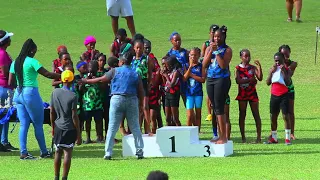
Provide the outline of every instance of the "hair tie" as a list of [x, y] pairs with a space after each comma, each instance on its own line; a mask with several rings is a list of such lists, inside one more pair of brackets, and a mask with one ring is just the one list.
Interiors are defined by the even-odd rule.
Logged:
[[170, 41], [171, 41], [173, 37], [174, 36], [180, 33], [177, 32], [175, 31], [170, 35], [169, 40]]
[[83, 61], [84, 62], [82, 62], [77, 65], [76, 66], [76, 67], [78, 71], [81, 67], [82, 66], [87, 64], [87, 63]]

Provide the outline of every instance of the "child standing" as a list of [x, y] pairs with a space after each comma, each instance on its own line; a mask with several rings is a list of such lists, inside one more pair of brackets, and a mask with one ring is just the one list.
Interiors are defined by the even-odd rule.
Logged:
[[156, 133], [156, 129], [159, 128], [163, 127], [162, 119], [160, 109], [159, 98], [160, 100], [160, 90], [159, 88], [161, 80], [160, 71], [160, 66], [156, 58], [152, 52], [151, 54], [151, 43], [148, 39], [144, 39], [144, 53], [147, 57], [147, 61], [152, 61], [153, 63], [153, 67], [151, 80], [149, 96], [149, 101], [150, 115], [152, 123], [152, 133], [154, 134]]
[[[291, 78], [291, 83], [286, 87], [288, 87], [289, 103], [289, 114], [291, 129], [291, 139], [294, 140], [296, 139], [294, 133], [295, 127], [295, 123], [294, 106], [295, 92], [293, 82]], [[279, 47], [279, 53], [280, 51], [283, 55], [284, 53], [285, 61], [285, 67], [289, 69], [290, 71], [290, 77], [292, 77], [294, 73], [297, 66], [297, 62], [291, 60], [290, 58], [291, 50], [289, 46], [290, 45], [283, 45]]]
[[113, 56], [119, 58], [119, 54], [121, 53], [120, 51], [120, 47], [125, 43], [131, 43], [131, 39], [127, 37], [127, 34], [125, 29], [121, 28], [117, 30], [116, 38], [112, 44], [111, 45], [110, 52], [110, 56]]
[[[202, 76], [202, 65], [199, 61], [201, 51], [198, 47], [194, 47], [196, 48], [191, 49], [189, 56], [189, 64], [186, 65], [186, 68], [183, 79], [187, 82], [186, 98], [187, 118], [187, 126], [197, 126], [199, 127], [199, 131], [200, 133], [201, 123], [201, 112], [203, 97], [202, 83], [206, 82], [205, 81], [205, 80]], [[195, 107], [195, 111], [194, 113], [194, 109]]]
[[167, 125], [170, 126], [181, 126], [181, 124], [179, 118], [179, 109], [180, 89], [180, 85], [181, 73], [177, 70], [182, 67], [181, 66], [179, 62], [177, 60], [175, 56], [171, 56], [165, 61], [164, 65], [167, 70], [167, 72], [162, 72], [162, 76], [164, 76], [166, 84], [165, 87], [165, 110]]
[[[144, 91], [144, 104], [143, 113], [145, 120], [145, 131], [146, 135], [151, 133], [150, 126], [150, 122], [149, 101], [149, 93], [152, 77], [153, 62], [151, 61], [147, 61], [147, 56], [143, 55], [144, 49], [144, 45], [143, 41], [137, 39], [134, 43], [135, 56], [132, 62], [132, 68], [138, 73], [142, 80]], [[143, 118], [140, 118], [140, 123], [142, 127], [143, 122]]]
[[53, 60], [52, 65], [52, 72], [57, 72], [60, 70], [57, 68], [61, 66], [60, 54], [63, 53], [68, 52], [67, 49], [67, 47], [63, 45], [61, 45], [57, 47], [57, 51], [58, 57], [57, 59]]
[[76, 67], [80, 74], [79, 74], [75, 76], [76, 86], [76, 93], [78, 97], [77, 112], [79, 119], [80, 123], [80, 127], [81, 131], [82, 131], [84, 127], [85, 117], [84, 119], [83, 103], [83, 99], [84, 89], [83, 85], [79, 85], [77, 82], [83, 78], [84, 78], [85, 74], [89, 73], [88, 72], [87, 63], [83, 61], [79, 61], [76, 66]]
[[[92, 142], [90, 137], [91, 125], [91, 121], [93, 117], [96, 125], [97, 142], [99, 143], [103, 142], [103, 121], [102, 123], [103, 117], [103, 104], [101, 100], [101, 93], [100, 88], [98, 84], [91, 84], [93, 85], [86, 84], [84, 88], [83, 103], [84, 116], [86, 121], [86, 128], [87, 140], [85, 141], [85, 145]], [[98, 69], [98, 62], [96, 61], [90, 61], [89, 65], [88, 66], [88, 74], [83, 77], [87, 79], [92, 79], [96, 78]]]
[[84, 45], [86, 46], [87, 51], [86, 51], [81, 55], [81, 59], [86, 62], [88, 63], [92, 60], [96, 59], [96, 57], [100, 54], [98, 49], [97, 51], [95, 48], [96, 42], [96, 40], [94, 36], [87, 36], [84, 41]]
[[[101, 100], [103, 104], [103, 117], [105, 126], [105, 135], [107, 132], [109, 120], [109, 103], [108, 101], [110, 100], [109, 95], [109, 85], [104, 83], [100, 83], [97, 85], [99, 85], [101, 93]], [[97, 59], [98, 63], [98, 69], [96, 77], [100, 77], [104, 76], [107, 71], [104, 66], [105, 66], [106, 62], [106, 54], [105, 56], [102, 52], [98, 57]]]
[[[214, 24], [210, 26], [209, 31], [209, 40], [205, 41], [202, 46], [201, 57], [202, 58], [204, 57], [206, 49], [208, 48], [206, 47], [209, 47], [211, 42], [214, 42], [214, 35], [215, 31], [219, 29], [219, 26]], [[211, 114], [212, 112], [211, 103], [208, 96], [206, 98], [206, 104], [208, 112], [208, 114], [206, 118], [206, 121], [212, 121], [212, 114]], [[213, 136], [217, 137], [217, 131], [215, 131], [215, 135]]]
[[290, 135], [291, 133], [291, 128], [290, 124], [288, 106], [289, 108], [289, 103], [288, 90], [287, 85], [289, 85], [291, 81], [288, 71], [285, 67], [284, 62], [284, 55], [278, 51], [274, 56], [275, 64], [271, 68], [268, 77], [266, 81], [267, 85], [271, 85], [271, 96], [270, 103], [271, 125], [271, 136], [267, 143], [270, 144], [278, 143], [277, 134], [277, 119], [281, 108], [285, 124], [285, 145], [291, 145]]
[[255, 120], [256, 126], [257, 136], [256, 143], [261, 143], [261, 120], [259, 112], [259, 101], [256, 89], [257, 80], [262, 81], [263, 76], [260, 62], [257, 59], [254, 63], [258, 66], [257, 67], [250, 64], [251, 57], [249, 49], [244, 49], [240, 51], [241, 64], [236, 66], [236, 82], [238, 85], [238, 95], [236, 98], [239, 104], [239, 125], [242, 138], [242, 142], [244, 143], [246, 142], [245, 131], [245, 122], [247, 106], [248, 102], [249, 102], [251, 108], [252, 114]]
[[[71, 58], [69, 53], [67, 52], [62, 52], [59, 54], [59, 58], [61, 65], [58, 67], [57, 68], [54, 72], [60, 74], [64, 71], [64, 69], [67, 65], [71, 65]], [[62, 82], [63, 81], [54, 79], [52, 82], [52, 86], [56, 87], [54, 88], [59, 88], [62, 83]]]
[[77, 114], [77, 98], [74, 92], [70, 91], [71, 86], [74, 79], [73, 73], [69, 70], [65, 70], [61, 75], [61, 79], [63, 83], [63, 87], [55, 89], [51, 95], [50, 118], [52, 126], [54, 133], [54, 143], [56, 148], [54, 164], [55, 170], [55, 180], [59, 180], [60, 173], [61, 159], [64, 152], [64, 161], [63, 174], [62, 179], [66, 180], [71, 166], [71, 161], [74, 144], [76, 142], [77, 146], [81, 144], [81, 136], [79, 124], [79, 120]]
[[[177, 32], [173, 32], [170, 36], [169, 40], [170, 40], [173, 46], [169, 51], [168, 50], [167, 56], [176, 56], [177, 59], [181, 65], [181, 69], [178, 71], [181, 71], [181, 75], [182, 73], [183, 75], [185, 66], [188, 61], [188, 51], [185, 49], [181, 47], [181, 35]], [[184, 107], [186, 104], [186, 97], [185, 93], [186, 89], [186, 83], [182, 81], [180, 84], [181, 88], [180, 89], [180, 93], [184, 103]]]

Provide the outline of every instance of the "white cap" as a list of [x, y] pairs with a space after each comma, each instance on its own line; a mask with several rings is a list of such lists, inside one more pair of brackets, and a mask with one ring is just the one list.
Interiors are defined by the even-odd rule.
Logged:
[[4, 37], [0, 38], [0, 42], [2, 42], [8, 38], [14, 35], [11, 31], [10, 33], [6, 31], [6, 33]]

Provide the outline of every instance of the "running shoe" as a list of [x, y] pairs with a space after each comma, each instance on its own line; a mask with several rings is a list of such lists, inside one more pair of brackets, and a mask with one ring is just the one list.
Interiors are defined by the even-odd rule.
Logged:
[[285, 145], [292, 145], [291, 140], [289, 139], [285, 139]]
[[28, 154], [20, 156], [20, 160], [36, 160], [36, 158], [32, 156], [32, 155], [28, 153]]

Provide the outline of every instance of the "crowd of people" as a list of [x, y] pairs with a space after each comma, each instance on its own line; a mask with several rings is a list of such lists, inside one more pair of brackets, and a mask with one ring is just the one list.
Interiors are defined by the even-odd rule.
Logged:
[[[41, 150], [40, 158], [49, 158], [53, 156], [47, 151], [43, 130], [43, 123], [44, 117], [42, 103], [38, 88], [37, 78], [38, 74], [53, 80], [52, 85], [54, 89], [51, 98], [51, 119], [56, 149], [56, 158], [61, 158], [64, 149], [66, 164], [71, 163], [71, 154], [69, 150], [73, 148], [74, 144], [86, 144], [94, 142], [91, 136], [91, 120], [95, 120], [96, 138], [95, 143], [106, 143], [105, 159], [111, 159], [114, 143], [119, 142], [114, 136], [120, 127], [122, 135], [134, 134], [138, 160], [143, 158], [143, 147], [142, 130], [151, 136], [156, 133], [156, 129], [161, 128], [164, 124], [168, 126], [198, 126], [201, 134], [201, 121], [203, 98], [203, 83], [206, 83], [207, 94], [206, 103], [209, 115], [206, 119], [212, 121], [213, 135], [212, 142], [219, 144], [226, 143], [231, 137], [231, 125], [229, 117], [231, 74], [230, 62], [233, 57], [232, 49], [226, 44], [227, 34], [227, 26], [211, 25], [209, 29], [209, 40], [205, 41], [201, 48], [195, 47], [188, 50], [182, 47], [182, 36], [177, 32], [173, 32], [169, 38], [172, 46], [159, 62], [152, 52], [152, 43], [141, 34], [135, 34], [132, 39], [128, 38], [125, 29], [118, 29], [114, 40], [111, 45], [109, 58], [95, 48], [96, 40], [94, 36], [87, 36], [84, 41], [85, 51], [80, 57], [79, 62], [73, 62], [66, 46], [59, 46], [57, 50], [58, 58], [52, 62], [52, 72], [47, 71], [34, 57], [38, 49], [32, 39], [28, 39], [24, 44], [18, 57], [13, 62], [6, 50], [10, 45], [12, 33], [0, 30], [0, 86], [1, 102], [14, 92], [13, 100], [17, 109], [17, 115], [20, 121], [20, 131], [19, 135], [20, 149], [20, 159], [35, 159], [27, 150], [27, 134], [30, 124], [33, 124], [37, 141]], [[274, 64], [269, 71], [266, 82], [271, 88], [270, 110], [271, 118], [271, 134], [266, 143], [278, 143], [277, 134], [277, 119], [281, 108], [285, 123], [285, 144], [289, 145], [294, 138], [294, 88], [291, 78], [297, 66], [296, 62], [289, 59], [291, 51], [289, 45], [282, 45], [274, 56]], [[255, 143], [261, 143], [261, 120], [259, 112], [259, 100], [256, 88], [257, 81], [263, 81], [262, 66], [258, 60], [251, 64], [251, 52], [247, 49], [242, 49], [239, 55], [241, 62], [235, 69], [235, 81], [238, 85], [238, 94], [236, 98], [239, 104], [239, 125], [242, 138], [242, 142], [246, 142], [245, 129], [246, 108], [249, 102], [256, 124], [257, 137]], [[8, 150], [11, 144], [7, 141], [8, 127], [7, 123], [0, 126], [2, 139], [7, 139], [0, 144], [1, 151]], [[179, 119], [180, 97], [186, 110], [187, 118], [186, 124]], [[162, 120], [161, 113], [162, 109], [165, 115], [165, 124]], [[56, 166], [59, 170], [61, 161], [56, 160]], [[83, 139], [81, 133], [82, 129], [87, 133]], [[124, 126], [126, 120], [129, 127]], [[76, 76], [75, 70], [79, 71]]]

